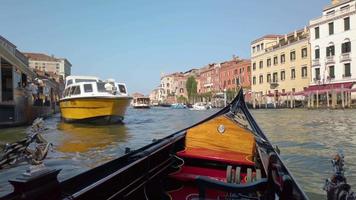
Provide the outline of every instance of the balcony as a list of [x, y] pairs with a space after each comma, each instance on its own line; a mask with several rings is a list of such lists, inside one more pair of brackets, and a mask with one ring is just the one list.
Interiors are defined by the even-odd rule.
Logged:
[[340, 55], [340, 62], [351, 61], [351, 53], [344, 53]]
[[275, 80], [271, 82], [270, 85], [270, 89], [274, 89], [278, 87], [279, 85], [277, 80]]
[[319, 59], [316, 59], [312, 60], [312, 64], [313, 68], [315, 66], [320, 66], [320, 60]]
[[334, 56], [329, 56], [327, 57], [326, 58], [326, 62], [325, 60], [326, 64], [335, 64]]
[[344, 74], [343, 73], [342, 78], [346, 79], [350, 79], [352, 75], [351, 73], [349, 74]]

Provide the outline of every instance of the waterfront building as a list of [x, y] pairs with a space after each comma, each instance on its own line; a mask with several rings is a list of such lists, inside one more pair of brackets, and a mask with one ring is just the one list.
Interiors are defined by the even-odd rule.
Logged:
[[177, 73], [167, 74], [169, 75], [164, 75], [161, 77], [161, 81], [160, 88], [162, 89], [161, 96], [164, 102], [168, 100], [169, 98], [169, 103], [175, 103], [177, 102], [177, 98], [183, 96], [181, 97], [187, 98], [186, 83], [186, 81], [189, 75], [186, 74], [181, 72], [175, 72]]
[[213, 63], [203, 67], [203, 68], [200, 69], [200, 72], [198, 80], [199, 80], [199, 86], [197, 89], [199, 94], [214, 93], [219, 91], [220, 89], [220, 84], [219, 86], [220, 79], [219, 75], [220, 69], [220, 64]]
[[250, 71], [251, 61], [247, 59], [241, 59], [235, 56], [232, 60], [221, 63], [220, 74], [219, 72], [220, 82], [219, 84], [220, 90], [235, 90], [241, 87], [245, 90], [249, 90], [251, 86], [250, 81], [251, 69]]
[[31, 68], [38, 71], [44, 71], [50, 73], [56, 74], [62, 76], [64, 80], [67, 76], [71, 75], [71, 69], [72, 65], [71, 64], [67, 59], [63, 58], [57, 58], [52, 55], [52, 56], [40, 53], [24, 53], [24, 54], [29, 60], [29, 64], [30, 68]]
[[36, 74], [28, 67], [28, 61], [26, 57], [18, 50], [16, 46], [1, 36], [0, 37], [0, 114], [0, 126], [5, 125], [10, 125], [24, 123], [28, 121], [28, 115], [29, 105], [31, 105], [31, 94], [28, 90], [30, 82], [31, 82], [36, 78]]
[[162, 88], [160, 86], [156, 88], [151, 91], [149, 95], [150, 100], [153, 106], [154, 105], [158, 105], [162, 102], [163, 102], [162, 94], [163, 92]]
[[292, 94], [302, 98], [304, 89], [309, 85], [311, 76], [310, 69], [310, 58], [309, 33], [307, 28], [306, 28], [284, 35], [267, 35], [255, 40], [251, 44], [251, 78], [251, 86], [253, 95], [256, 100], [261, 102], [285, 100]]
[[[321, 16], [315, 19], [310, 20], [309, 24], [312, 66], [312, 76], [310, 86], [308, 89], [309, 92], [314, 92], [318, 90], [319, 94], [326, 91], [331, 93], [331, 90], [343, 90], [340, 88], [351, 89], [356, 81], [356, 0], [333, 0], [332, 3], [324, 8]], [[341, 91], [335, 91], [339, 93]]]

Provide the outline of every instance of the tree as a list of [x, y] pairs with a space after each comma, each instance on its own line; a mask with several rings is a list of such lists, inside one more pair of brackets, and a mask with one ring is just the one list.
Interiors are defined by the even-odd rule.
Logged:
[[189, 101], [182, 95], [178, 97], [177, 98], [177, 102], [179, 103], [184, 103], [185, 104]]
[[188, 96], [189, 103], [190, 102], [191, 102], [194, 97], [196, 96], [197, 92], [197, 83], [194, 77], [195, 76], [190, 76], [187, 80], [186, 84], [186, 88]]

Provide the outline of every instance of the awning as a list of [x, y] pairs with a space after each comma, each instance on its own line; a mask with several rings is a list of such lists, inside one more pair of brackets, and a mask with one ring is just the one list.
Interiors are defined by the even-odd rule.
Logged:
[[344, 83], [338, 83], [330, 84], [318, 85], [314, 85], [310, 86], [303, 91], [306, 93], [313, 93], [317, 91], [319, 92], [317, 93], [325, 93], [325, 92], [334, 90], [336, 91], [340, 91], [342, 88], [348, 90], [352, 89], [354, 82], [346, 82]]

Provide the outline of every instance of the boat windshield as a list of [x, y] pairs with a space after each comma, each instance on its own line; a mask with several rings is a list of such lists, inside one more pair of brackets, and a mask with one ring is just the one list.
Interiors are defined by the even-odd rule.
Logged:
[[105, 88], [105, 84], [107, 83], [103, 82], [97, 82], [97, 88], [98, 92], [107, 92], [107, 90]]
[[77, 83], [84, 82], [97, 82], [97, 80], [93, 79], [75, 79], [76, 84]]
[[120, 93], [126, 93], [126, 89], [124, 85], [119, 84], [118, 86], [119, 88]]

